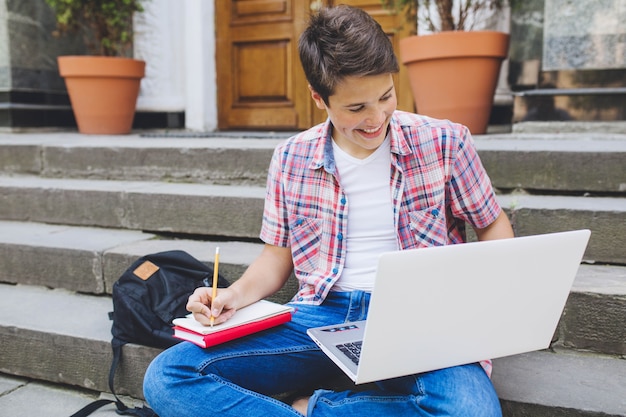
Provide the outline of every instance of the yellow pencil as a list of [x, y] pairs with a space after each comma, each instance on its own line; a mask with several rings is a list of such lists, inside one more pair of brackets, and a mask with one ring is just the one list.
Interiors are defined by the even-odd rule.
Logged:
[[218, 278], [219, 258], [219, 247], [216, 247], [214, 265], [214, 270], [212, 286], [212, 292], [211, 309], [210, 324], [212, 328], [214, 324], [214, 317], [212, 313], [213, 309], [212, 307], [213, 301], [217, 295]]

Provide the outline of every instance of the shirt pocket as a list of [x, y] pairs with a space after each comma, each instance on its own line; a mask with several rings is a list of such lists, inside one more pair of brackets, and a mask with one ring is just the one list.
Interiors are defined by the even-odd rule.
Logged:
[[439, 204], [422, 210], [409, 212], [410, 222], [410, 226], [417, 241], [417, 247], [442, 246], [448, 244], [447, 225], [443, 208], [443, 204]]
[[317, 267], [320, 254], [321, 234], [321, 220], [307, 217], [298, 216], [290, 219], [290, 243], [294, 266], [294, 269], [299, 272], [312, 273]]

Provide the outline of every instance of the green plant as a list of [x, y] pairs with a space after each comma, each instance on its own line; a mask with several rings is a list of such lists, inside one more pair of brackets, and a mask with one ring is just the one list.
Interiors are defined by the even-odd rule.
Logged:
[[96, 55], [111, 56], [132, 56], [132, 13], [144, 11], [140, 0], [45, 0], [55, 13], [57, 24], [57, 30], [54, 34], [60, 36], [70, 32], [75, 33], [80, 32], [84, 36], [85, 44], [90, 52]]
[[479, 21], [483, 12], [488, 11], [499, 10], [506, 4], [506, 0], [387, 0], [381, 0], [384, 7], [392, 12], [405, 14], [407, 22], [411, 23], [424, 24], [430, 32], [451, 31], [467, 31], [472, 30], [474, 24]]

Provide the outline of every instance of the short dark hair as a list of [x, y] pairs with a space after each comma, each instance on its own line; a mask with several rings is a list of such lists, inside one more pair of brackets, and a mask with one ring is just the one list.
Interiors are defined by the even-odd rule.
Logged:
[[328, 105], [328, 97], [334, 93], [335, 86], [346, 76], [359, 76], [378, 75], [399, 72], [399, 67], [391, 42], [378, 23], [366, 12], [361, 9], [344, 5], [335, 7], [323, 8], [317, 13], [311, 16], [308, 26], [300, 37], [298, 46], [300, 58], [306, 77], [310, 85], [322, 98]]

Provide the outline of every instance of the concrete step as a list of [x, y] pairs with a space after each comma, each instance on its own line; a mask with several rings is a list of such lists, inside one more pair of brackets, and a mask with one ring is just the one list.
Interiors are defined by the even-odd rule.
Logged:
[[0, 219], [7, 220], [45, 222], [44, 223], [102, 227], [149, 231], [181, 233], [232, 238], [258, 238], [262, 217], [265, 188], [257, 186], [196, 184], [136, 181], [69, 179], [55, 179], [32, 176], [0, 176]]
[[626, 134], [626, 121], [616, 121], [527, 121], [515, 123], [511, 126], [514, 133], [538, 133], [542, 134], [551, 133], [564, 133], [587, 134], [598, 136], [605, 134]]
[[[2, 322], [0, 326], [0, 338], [3, 349], [0, 366], [0, 372], [11, 375], [22, 376], [50, 382], [77, 386], [96, 391], [108, 391], [108, 370], [112, 360], [110, 324], [107, 313], [113, 310], [110, 296], [90, 296], [62, 290], [50, 290], [42, 287], [0, 284], [0, 315]], [[116, 377], [116, 389], [121, 393], [141, 398], [141, 381], [147, 365], [159, 353], [158, 349], [136, 345], [126, 345], [123, 350], [122, 363]]]
[[504, 417], [609, 417], [626, 416], [626, 360], [618, 357], [591, 355], [579, 352], [565, 351], [541, 351], [498, 359], [494, 360], [492, 379], [502, 405]]
[[[113, 307], [109, 297], [77, 294], [62, 290], [50, 290], [42, 287], [0, 284], [0, 342], [3, 347], [3, 354], [0, 358], [0, 373], [102, 392], [107, 391], [107, 375], [111, 357], [110, 344], [110, 324], [106, 314]], [[543, 351], [497, 359], [494, 368], [494, 383], [505, 408], [506, 417], [570, 415], [587, 417], [604, 416], [626, 416], [626, 404], [622, 393], [626, 393], [626, 361], [617, 357], [569, 351], [554, 353]], [[137, 345], [127, 345], [124, 349], [122, 364], [116, 379], [116, 390], [125, 395], [142, 399], [141, 384], [146, 367], [159, 350]], [[16, 384], [22, 380], [13, 378], [2, 382]], [[0, 405], [9, 398], [0, 397]], [[57, 397], [65, 394], [56, 391]], [[36, 384], [32, 389], [36, 389], [42, 384]]]
[[[15, 417], [29, 417], [41, 415], [48, 417], [67, 417], [93, 401], [99, 399], [113, 399], [112, 394], [97, 392], [59, 384], [8, 375], [0, 374], [0, 415]], [[109, 404], [91, 414], [90, 417], [112, 417], [117, 416], [115, 405]], [[144, 405], [142, 401], [126, 397], [122, 399], [126, 405], [132, 407]]]
[[[262, 249], [262, 244], [236, 241], [205, 241], [178, 239], [158, 239], [155, 235], [135, 231], [45, 224], [25, 222], [12, 222], [0, 221], [0, 264], [4, 265], [0, 272], [0, 282], [43, 286], [84, 293], [101, 294], [111, 294], [113, 284], [132, 262], [143, 255], [170, 250], [184, 250], [204, 263], [212, 265], [216, 245], [220, 247], [220, 272], [232, 282], [239, 278], [248, 266], [258, 255]], [[296, 290], [295, 277], [288, 285], [274, 297], [282, 301], [289, 300]]]
[[[110, 294], [113, 284], [133, 261], [146, 254], [175, 249], [184, 250], [207, 264], [211, 264], [215, 246], [220, 246], [221, 257], [220, 272], [232, 282], [236, 280], [262, 249], [262, 244], [244, 242], [155, 239], [153, 235], [133, 231], [0, 221], [0, 264], [5, 265], [0, 272], [0, 282], [15, 284], [44, 286], [50, 288], [60, 288], [81, 293]], [[626, 327], [622, 325], [626, 312], [626, 267], [582, 264], [580, 268], [554, 341], [561, 346], [600, 352], [626, 355]], [[280, 302], [287, 302], [295, 292], [297, 286], [293, 277], [288, 285], [271, 299]]]
[[626, 267], [599, 265], [584, 265], [580, 267], [555, 334], [554, 346], [612, 354], [626, 356], [626, 326], [624, 325], [626, 316]]
[[519, 188], [528, 190], [553, 191], [571, 193], [617, 193], [624, 196], [626, 192], [626, 134], [554, 133], [518, 133], [505, 135], [484, 135], [476, 138], [476, 145], [482, 161], [495, 187], [502, 189], [512, 189]]
[[523, 236], [579, 229], [590, 229], [592, 233], [584, 258], [589, 261], [600, 263], [619, 264], [626, 264], [626, 202], [626, 198], [606, 197], [584, 197], [541, 195], [509, 194], [498, 196], [498, 200], [510, 218], [517, 236]]
[[282, 139], [219, 138], [143, 137], [136, 135], [114, 136], [87, 136], [64, 132], [62, 133], [0, 134], [0, 166], [4, 172], [29, 174], [52, 177], [131, 180], [181, 182], [246, 183], [264, 186], [273, 149]]
[[[0, 220], [15, 221], [29, 221], [55, 224], [137, 230], [153, 233], [168, 233], [213, 236], [229, 239], [257, 239], [260, 229], [265, 193], [264, 187], [255, 186], [198, 184], [133, 181], [42, 178], [35, 176], [0, 176]], [[586, 257], [597, 262], [626, 264], [626, 198], [605, 197], [544, 196], [517, 194], [499, 195], [500, 202], [509, 214], [519, 236], [584, 228], [589, 228], [593, 232]]]
[[[52, 177], [207, 183], [264, 185], [272, 151], [284, 138], [250, 138], [218, 137], [206, 138], [119, 136], [85, 136], [75, 133], [0, 134], [0, 171], [5, 173], [28, 174]], [[475, 139], [479, 153], [496, 187], [504, 189], [519, 188], [534, 190], [554, 190], [575, 193], [626, 193], [626, 133], [568, 133], [520, 133], [477, 135]]]

